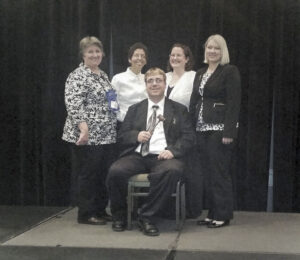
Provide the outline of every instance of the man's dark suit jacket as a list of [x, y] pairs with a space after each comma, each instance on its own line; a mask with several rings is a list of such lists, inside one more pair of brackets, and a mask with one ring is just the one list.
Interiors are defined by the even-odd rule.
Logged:
[[[205, 123], [215, 123], [213, 124], [223, 123], [224, 125], [223, 137], [234, 138], [237, 136], [237, 127], [236, 127], [238, 120], [240, 108], [241, 94], [241, 85], [239, 72], [236, 66], [227, 64], [225, 65], [219, 65], [211, 76], [207, 81], [204, 87], [203, 100], [203, 118]], [[198, 119], [199, 111], [202, 103], [202, 99], [199, 93], [199, 88], [203, 74], [207, 71], [207, 66], [202, 68], [196, 73], [191, 97], [189, 110], [195, 126]]]
[[[167, 145], [165, 149], [171, 151], [175, 158], [183, 157], [186, 153], [195, 143], [195, 135], [188, 112], [185, 106], [169, 99], [165, 97], [164, 114], [165, 120], [163, 124]], [[139, 103], [130, 106], [118, 134], [118, 140], [123, 149], [120, 156], [126, 155], [135, 150], [139, 144], [137, 138], [140, 131], [145, 131], [147, 122], [148, 100], [147, 98]]]

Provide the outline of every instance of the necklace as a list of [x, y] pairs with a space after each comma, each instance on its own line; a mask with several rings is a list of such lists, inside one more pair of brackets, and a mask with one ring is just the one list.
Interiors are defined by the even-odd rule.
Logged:
[[214, 69], [212, 70], [208, 68], [206, 72], [208, 73], [206, 74], [211, 74], [216, 70]]

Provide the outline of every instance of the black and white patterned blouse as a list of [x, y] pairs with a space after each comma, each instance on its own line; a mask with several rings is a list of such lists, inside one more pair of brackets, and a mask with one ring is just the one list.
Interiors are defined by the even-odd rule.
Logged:
[[201, 82], [199, 88], [199, 93], [202, 99], [201, 105], [198, 117], [198, 119], [196, 127], [196, 131], [223, 131], [224, 129], [224, 124], [217, 124], [209, 123], [205, 123], [203, 119], [203, 97], [204, 87], [207, 81], [212, 74], [207, 72], [203, 74]]
[[71, 72], [66, 81], [65, 88], [65, 103], [68, 115], [67, 116], [63, 132], [62, 139], [68, 142], [74, 143], [78, 140], [80, 132], [78, 125], [81, 122], [87, 122], [89, 133], [89, 139], [87, 145], [98, 145], [114, 143], [116, 142], [116, 114], [110, 110], [108, 102], [106, 98], [106, 92], [112, 89], [112, 85], [110, 83], [107, 74], [100, 69], [100, 75], [93, 73], [88, 67], [81, 63], [78, 68]]

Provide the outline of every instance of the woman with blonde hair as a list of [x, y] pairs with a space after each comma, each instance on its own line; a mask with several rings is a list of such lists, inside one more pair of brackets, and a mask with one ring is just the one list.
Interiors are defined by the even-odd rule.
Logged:
[[204, 62], [208, 65], [196, 72], [190, 103], [190, 112], [194, 121], [194, 126], [197, 133], [197, 147], [198, 151], [197, 156], [201, 165], [201, 169], [204, 177], [204, 198], [209, 210], [206, 219], [196, 221], [198, 225], [206, 225], [210, 228], [216, 228], [228, 225], [233, 217], [233, 188], [230, 168], [234, 145], [237, 137], [238, 127], [238, 121], [241, 97], [241, 88], [240, 75], [236, 66], [229, 64], [229, 55], [227, 45], [225, 39], [220, 35], [215, 34], [209, 37], [205, 44]]

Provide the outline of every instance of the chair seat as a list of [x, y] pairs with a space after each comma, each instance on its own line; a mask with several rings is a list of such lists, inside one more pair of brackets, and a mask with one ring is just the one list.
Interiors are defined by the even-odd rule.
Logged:
[[141, 173], [143, 174], [138, 174], [133, 176], [129, 179], [128, 184], [135, 187], [150, 187], [150, 183], [148, 179], [148, 175], [150, 174], [145, 173]]
[[141, 182], [148, 181], [146, 182], [150, 181], [148, 179], [148, 175], [150, 174], [144, 173], [140, 173], [142, 174], [137, 174], [129, 178], [129, 181], [138, 182], [143, 181]]

